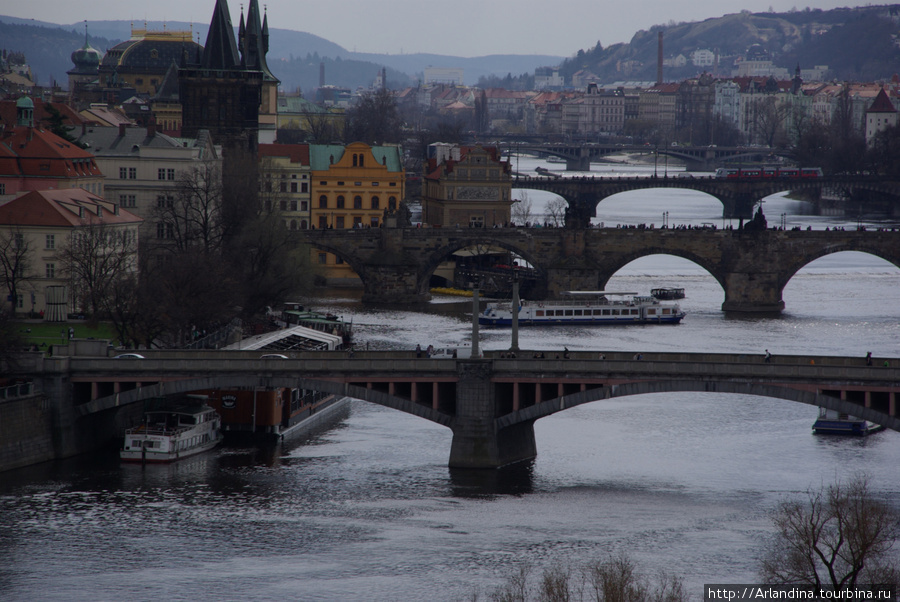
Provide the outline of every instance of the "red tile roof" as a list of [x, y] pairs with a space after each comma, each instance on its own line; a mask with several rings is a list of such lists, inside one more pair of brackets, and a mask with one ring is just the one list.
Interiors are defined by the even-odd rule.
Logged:
[[[65, 227], [80, 227], [86, 224], [117, 224], [140, 223], [143, 219], [123, 209], [116, 210], [116, 205], [79, 187], [69, 189], [33, 191], [10, 201], [0, 207], [0, 225], [7, 225]], [[98, 215], [98, 206], [100, 210], [102, 215]]]
[[92, 154], [46, 130], [24, 126], [17, 126], [11, 131], [7, 130], [0, 138], [0, 176], [17, 176], [56, 179], [62, 178], [103, 177]]
[[310, 164], [309, 144], [259, 144], [258, 156], [263, 157], [289, 157], [292, 163], [309, 166]]

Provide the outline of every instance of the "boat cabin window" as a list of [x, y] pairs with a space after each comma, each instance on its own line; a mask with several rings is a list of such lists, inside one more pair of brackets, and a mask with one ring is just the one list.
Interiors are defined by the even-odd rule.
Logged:
[[612, 310], [607, 309], [603, 309], [602, 311], [602, 315], [607, 316], [609, 316], [611, 311]]
[[573, 310], [569, 309], [570, 310], [565, 310], [565, 315], [568, 316], [572, 316], [573, 314]]
[[620, 315], [620, 310], [616, 309], [614, 309], [610, 311], [612, 311], [612, 316], [613, 314], [615, 316]]
[[542, 317], [545, 315], [544, 310], [536, 310], [536, 317]]
[[574, 310], [574, 315], [577, 316], [582, 316], [582, 310]]
[[663, 308], [662, 310], [662, 314], [665, 315], [671, 314], [669, 313], [671, 312], [670, 308]]

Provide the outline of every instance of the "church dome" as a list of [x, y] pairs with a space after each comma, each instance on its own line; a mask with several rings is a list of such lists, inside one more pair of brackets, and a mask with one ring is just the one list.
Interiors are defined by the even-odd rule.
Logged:
[[84, 46], [74, 51], [71, 55], [71, 61], [75, 66], [75, 70], [82, 73], [97, 72], [101, 61], [101, 53], [95, 49], [86, 41]]

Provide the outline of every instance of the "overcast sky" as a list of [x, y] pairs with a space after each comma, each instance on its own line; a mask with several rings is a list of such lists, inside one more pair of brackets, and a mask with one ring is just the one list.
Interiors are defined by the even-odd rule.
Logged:
[[[601, 42], [604, 46], [629, 41], [635, 32], [658, 24], [698, 21], [744, 10], [755, 12], [803, 10], [808, 4], [797, 4], [790, 0], [637, 0], [452, 0], [447, 2], [422, 0], [258, 0], [261, 7], [267, 6], [270, 27], [310, 32], [338, 44], [351, 51], [393, 54], [425, 52], [468, 57], [492, 54], [546, 54], [566, 57]], [[133, 20], [138, 26], [143, 21], [190, 21], [209, 24], [216, 0], [90, 0], [83, 2], [68, 0], [0, 0], [0, 15], [29, 18], [60, 24], [68, 24], [96, 20]], [[855, 6], [842, 0], [816, 0], [815, 8], [829, 9], [839, 6]], [[228, 0], [234, 26], [238, 24], [242, 4], [240, 0]]]

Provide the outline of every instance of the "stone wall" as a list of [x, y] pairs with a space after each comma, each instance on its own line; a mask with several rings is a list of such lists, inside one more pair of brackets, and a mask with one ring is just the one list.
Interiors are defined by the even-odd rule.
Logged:
[[53, 414], [50, 399], [40, 393], [30, 396], [0, 401], [0, 471], [11, 469], [52, 460], [56, 457], [53, 434]]

